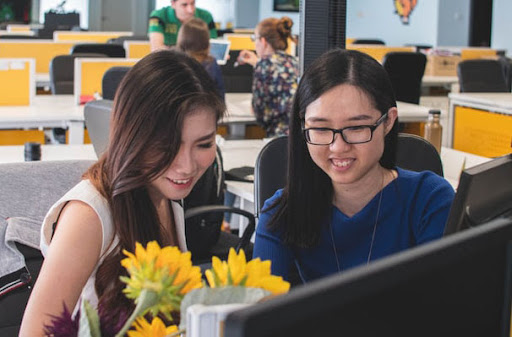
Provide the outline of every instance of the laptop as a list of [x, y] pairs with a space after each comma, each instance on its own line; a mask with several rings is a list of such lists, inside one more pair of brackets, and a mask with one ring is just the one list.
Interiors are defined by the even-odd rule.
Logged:
[[210, 53], [216, 60], [218, 65], [225, 65], [228, 59], [229, 55], [230, 46], [231, 42], [228, 40], [226, 40], [210, 39]]
[[91, 101], [85, 104], [84, 109], [84, 117], [86, 126], [95, 152], [98, 157], [98, 159], [106, 149], [109, 141], [109, 135], [110, 119], [113, 101], [109, 100], [94, 100], [96, 101]]

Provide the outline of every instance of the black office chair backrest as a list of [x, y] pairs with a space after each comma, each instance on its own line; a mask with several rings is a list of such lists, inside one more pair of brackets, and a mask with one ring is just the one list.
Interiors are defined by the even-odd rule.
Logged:
[[458, 81], [459, 79], [460, 92], [510, 92], [506, 80], [503, 70], [503, 67], [498, 60], [480, 59], [473, 59], [459, 62], [457, 69]]
[[240, 51], [238, 50], [231, 50], [229, 53], [230, 57], [226, 64], [220, 66], [224, 82], [225, 90], [226, 93], [236, 93], [245, 92], [247, 93], [252, 92], [253, 70], [253, 67], [247, 64], [235, 66], [234, 65], [239, 55]]
[[70, 54], [81, 53], [98, 53], [107, 55], [107, 57], [125, 58], [126, 54], [124, 47], [121, 45], [116, 44], [98, 43], [87, 43], [83, 44], [77, 44], [72, 47]]
[[270, 140], [261, 150], [256, 160], [254, 174], [254, 193], [255, 215], [258, 218], [265, 201], [272, 196], [279, 189], [284, 188], [287, 180], [288, 154], [288, 136], [282, 136]]
[[428, 170], [433, 172], [443, 177], [443, 168], [441, 158], [435, 147], [422, 137], [416, 135], [404, 133], [399, 133], [398, 138], [395, 162], [398, 167], [409, 170], [418, 172]]
[[382, 63], [389, 75], [395, 94], [396, 100], [416, 104], [418, 104], [421, 94], [421, 84], [425, 69], [426, 61], [426, 57], [423, 53], [403, 52], [389, 52], [384, 57]]
[[74, 59], [78, 57], [106, 57], [104, 54], [92, 53], [83, 54], [79, 53], [71, 55], [59, 55], [54, 57], [50, 62], [49, 68], [50, 82], [50, 87], [52, 94], [60, 95], [61, 94], [74, 94]]
[[354, 39], [352, 42], [352, 44], [368, 44], [381, 45], [385, 45], [385, 43], [383, 40], [377, 39]]
[[124, 77], [131, 68], [127, 66], [116, 66], [108, 69], [104, 74], [102, 78], [102, 95], [103, 99], [113, 100], [115, 96], [116, 91], [120, 83]]

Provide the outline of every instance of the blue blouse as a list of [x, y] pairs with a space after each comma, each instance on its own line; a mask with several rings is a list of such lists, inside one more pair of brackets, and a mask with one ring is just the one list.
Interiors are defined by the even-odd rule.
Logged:
[[[253, 256], [272, 261], [272, 273], [287, 279], [289, 270], [293, 263], [297, 265], [303, 281], [309, 281], [367, 263], [369, 254], [372, 261], [438, 238], [442, 236], [454, 194], [452, 186], [443, 178], [429, 171], [421, 172], [414, 172], [397, 168], [398, 177], [383, 189], [380, 210], [377, 217], [377, 212], [380, 196], [379, 192], [360, 212], [349, 218], [333, 205], [331, 212], [331, 226], [323, 223], [319, 244], [310, 248], [299, 248], [285, 245], [279, 232], [268, 231], [267, 226], [277, 208], [268, 209], [261, 214], [257, 228]], [[266, 201], [263, 210], [273, 203], [283, 194], [281, 189], [275, 195]], [[375, 234], [372, 247], [372, 238], [375, 225]]]

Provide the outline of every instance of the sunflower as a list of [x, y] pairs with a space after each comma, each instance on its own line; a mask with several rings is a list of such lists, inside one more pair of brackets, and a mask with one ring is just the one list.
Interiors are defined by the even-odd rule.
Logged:
[[229, 252], [227, 263], [216, 257], [212, 257], [212, 269], [206, 270], [205, 274], [208, 282], [211, 288], [226, 286], [242, 286], [256, 288], [261, 288], [269, 291], [274, 294], [279, 294], [289, 292], [290, 284], [282, 279], [282, 277], [271, 275], [271, 261], [262, 261], [258, 258], [252, 260], [247, 263], [244, 251], [242, 249], [238, 255], [232, 247]]
[[190, 290], [202, 287], [201, 274], [200, 268], [192, 265], [190, 252], [183, 253], [176, 247], [167, 246], [161, 249], [156, 241], [150, 241], [145, 250], [140, 243], [136, 244], [135, 254], [126, 251], [122, 252], [128, 257], [121, 261], [122, 266], [128, 270], [129, 277], [124, 276], [120, 279], [128, 285], [123, 291], [129, 299], [134, 299], [140, 311], [137, 315], [145, 314], [149, 310], [155, 317], [159, 312], [165, 315], [167, 319], [172, 319], [170, 315], [173, 311], [179, 311], [182, 298]]
[[162, 320], [157, 317], [153, 318], [151, 323], [147, 322], [145, 318], [141, 317], [136, 320], [133, 325], [136, 330], [129, 330], [127, 333], [128, 337], [164, 337], [178, 331], [177, 325], [166, 327]]

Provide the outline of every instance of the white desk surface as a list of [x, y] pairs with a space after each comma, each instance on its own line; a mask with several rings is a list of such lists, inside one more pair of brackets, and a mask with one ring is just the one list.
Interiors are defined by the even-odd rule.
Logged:
[[456, 76], [440, 76], [428, 75], [424, 75], [422, 78], [422, 86], [426, 86], [451, 85], [457, 83], [458, 83], [458, 77]]
[[512, 93], [449, 93], [450, 104], [465, 105], [479, 109], [483, 109], [507, 114], [512, 114]]
[[36, 73], [36, 86], [39, 87], [45, 87], [50, 86], [50, 77], [49, 73]]
[[[255, 122], [256, 120], [252, 112], [252, 106], [251, 102], [252, 98], [252, 93], [226, 93], [227, 116], [223, 119], [223, 123], [242, 123]], [[401, 122], [420, 122], [428, 120], [428, 112], [431, 108], [404, 102], [397, 102], [398, 115]]]
[[26, 106], [0, 106], [0, 129], [27, 128], [52, 127], [68, 127], [70, 131], [70, 143], [78, 144], [83, 143], [84, 125], [84, 105], [78, 106], [74, 105], [73, 95], [35, 95], [32, 105]]
[[[65, 144], [60, 145], [41, 145], [41, 161], [66, 160], [96, 160], [97, 158], [93, 148], [92, 144], [75, 144], [71, 145]], [[0, 163], [7, 163], [24, 162], [24, 145], [16, 145], [14, 146], [0, 146]]]

